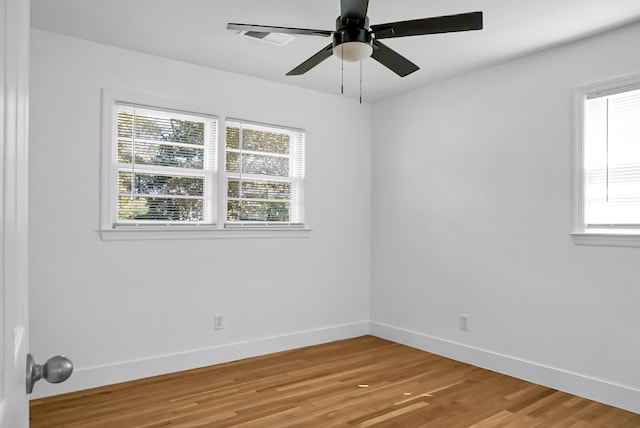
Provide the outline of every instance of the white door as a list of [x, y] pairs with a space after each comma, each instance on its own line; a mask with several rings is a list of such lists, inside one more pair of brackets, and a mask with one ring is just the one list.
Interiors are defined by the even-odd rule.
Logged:
[[0, 105], [0, 135], [2, 139], [0, 147], [0, 194], [1, 198], [0, 215], [0, 270], [1, 274], [0, 285], [0, 428], [26, 428], [29, 424], [28, 403], [26, 391], [26, 358], [29, 338], [28, 329], [28, 281], [27, 277], [28, 187], [27, 179], [28, 153], [28, 85], [29, 27], [29, 0], [0, 0], [0, 88], [2, 101]]

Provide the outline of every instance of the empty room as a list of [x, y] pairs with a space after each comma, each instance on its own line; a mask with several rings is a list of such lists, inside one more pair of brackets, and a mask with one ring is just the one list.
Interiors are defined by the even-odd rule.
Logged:
[[0, 423], [1, 428], [46, 427], [640, 427], [640, 401], [640, 211], [640, 3], [636, 0], [458, 0], [2, 0], [4, 37], [3, 148], [3, 300]]

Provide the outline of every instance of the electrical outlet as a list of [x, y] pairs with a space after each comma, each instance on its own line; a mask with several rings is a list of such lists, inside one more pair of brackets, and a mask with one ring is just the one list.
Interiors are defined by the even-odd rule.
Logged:
[[214, 317], [214, 329], [216, 330], [220, 330], [224, 329], [225, 322], [224, 318], [224, 314], [216, 314]]
[[465, 314], [460, 314], [459, 317], [459, 326], [460, 330], [464, 331], [468, 331], [469, 329], [469, 315]]

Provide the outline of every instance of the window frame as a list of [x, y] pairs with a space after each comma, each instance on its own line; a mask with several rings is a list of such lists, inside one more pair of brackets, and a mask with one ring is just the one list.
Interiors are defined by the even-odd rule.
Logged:
[[[120, 174], [124, 173], [139, 175], [149, 174], [154, 175], [162, 175], [169, 174], [174, 177], [192, 177], [201, 178], [203, 187], [202, 195], [195, 197], [178, 196], [177, 199], [201, 199], [203, 220], [189, 222], [177, 220], [121, 220], [118, 215], [120, 206], [119, 199], [122, 193], [118, 191], [109, 197], [112, 228], [139, 227], [159, 227], [172, 226], [206, 228], [216, 227], [216, 210], [212, 203], [216, 198], [217, 176], [217, 134], [218, 118], [213, 116], [134, 104], [119, 101], [114, 104], [112, 131], [110, 190], [114, 192], [114, 184], [119, 186]], [[118, 161], [115, 157], [119, 155], [119, 144], [123, 137], [118, 134], [117, 128], [119, 121], [119, 114], [128, 110], [138, 111], [134, 117], [152, 115], [158, 118], [166, 118], [188, 120], [197, 119], [205, 124], [205, 134], [204, 143], [201, 147], [203, 154], [203, 163], [202, 168], [188, 168], [165, 165], [159, 165], [139, 164], [134, 161], [130, 163]], [[180, 142], [172, 142], [168, 144], [154, 140], [154, 144], [165, 145], [177, 144], [183, 147], [189, 147]], [[140, 138], [143, 143], [150, 143], [153, 141]], [[131, 194], [137, 194], [132, 184]], [[162, 195], [162, 198], [172, 198], [172, 196]], [[153, 198], [152, 194], [146, 196]]]
[[585, 137], [585, 116], [586, 100], [596, 95], [604, 96], [633, 90], [640, 89], [640, 74], [629, 76], [575, 88], [574, 93], [574, 123], [573, 208], [573, 229], [571, 236], [575, 245], [615, 246], [613, 247], [640, 247], [640, 229], [633, 227], [626, 228], [622, 226], [590, 227], [585, 223], [585, 194], [586, 188], [584, 167], [585, 157], [584, 141]]
[[[220, 131], [224, 138], [220, 141], [224, 141], [224, 148], [220, 151], [225, 158], [221, 160], [220, 179], [221, 193], [223, 197], [219, 198], [223, 205], [219, 213], [225, 213], [223, 222], [225, 228], [250, 228], [261, 227], [284, 228], [304, 228], [305, 210], [304, 196], [305, 192], [305, 132], [301, 129], [283, 126], [267, 124], [238, 118], [226, 118]], [[285, 177], [253, 175], [247, 174], [251, 178], [261, 181], [274, 181], [291, 182], [294, 189], [296, 207], [297, 217], [294, 221], [286, 222], [253, 221], [249, 220], [228, 221], [226, 217], [228, 206], [228, 183], [230, 179], [242, 181], [243, 172], [234, 173], [226, 171], [226, 136], [227, 128], [231, 124], [240, 128], [240, 148], [230, 150], [233, 152], [242, 153], [242, 130], [246, 128], [255, 130], [272, 131], [289, 134], [292, 139], [291, 145], [292, 147], [291, 154], [285, 157], [289, 158], [290, 167], [296, 169], [297, 176], [290, 175]], [[302, 157], [301, 161], [295, 162], [298, 156]]]
[[[311, 231], [305, 224], [240, 224], [225, 228], [227, 196], [225, 166], [226, 151], [225, 142], [226, 122], [225, 117], [212, 113], [209, 107], [192, 103], [187, 103], [134, 93], [115, 90], [102, 89], [101, 150], [100, 224], [98, 231], [104, 241], [119, 240], [143, 240], [237, 238], [308, 238]], [[213, 224], [168, 222], [151, 223], [142, 225], [133, 223], [128, 225], [118, 224], [114, 208], [117, 179], [117, 163], [113, 163], [113, 155], [116, 127], [114, 119], [118, 104], [127, 104], [145, 108], [172, 111], [183, 114], [213, 118], [217, 121], [216, 131], [217, 143], [214, 158], [216, 163], [213, 168], [211, 180], [213, 184], [210, 189]], [[259, 124], [263, 126], [284, 129], [296, 129], [277, 125]]]

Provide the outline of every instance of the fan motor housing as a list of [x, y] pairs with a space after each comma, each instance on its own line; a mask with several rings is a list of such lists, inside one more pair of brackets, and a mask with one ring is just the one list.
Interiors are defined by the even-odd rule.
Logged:
[[364, 19], [350, 17], [338, 16], [336, 19], [336, 30], [333, 34], [333, 47], [334, 49], [341, 44], [351, 42], [358, 42], [372, 45], [373, 34], [369, 29], [369, 18], [364, 16]]
[[343, 27], [334, 32], [333, 37], [333, 47], [334, 49], [344, 43], [353, 42], [357, 42], [366, 44], [371, 46], [373, 39], [373, 35], [371, 31], [363, 28], [355, 28]]

